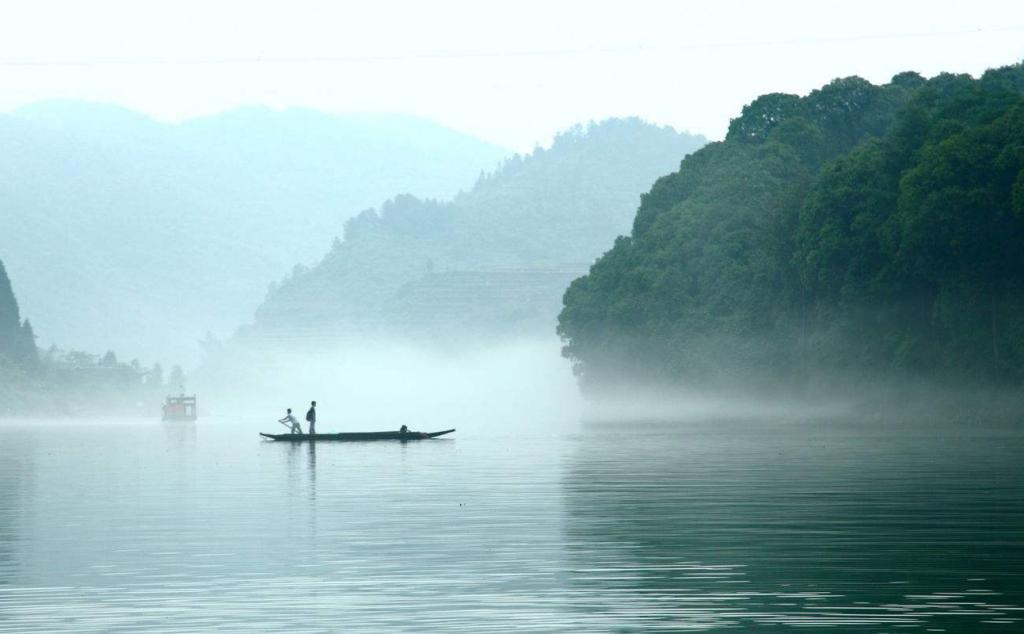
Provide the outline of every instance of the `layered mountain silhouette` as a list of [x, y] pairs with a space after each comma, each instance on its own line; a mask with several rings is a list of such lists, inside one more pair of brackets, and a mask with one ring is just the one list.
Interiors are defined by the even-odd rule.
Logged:
[[319, 260], [347, 218], [388, 197], [407, 192], [430, 198], [451, 198], [508, 154], [506, 150], [422, 119], [403, 115], [333, 115], [311, 110], [251, 107], [175, 124], [162, 123], [129, 110], [104, 104], [59, 101], [35, 104], [0, 117], [0, 255], [19, 282], [22, 311], [33, 316], [40, 343], [95, 350], [116, 349], [124, 355], [186, 363], [198, 357], [197, 341], [209, 330], [224, 335], [248, 319], [266, 292], [268, 282], [286, 275], [296, 264]]
[[369, 335], [461, 339], [488, 338], [499, 335], [552, 334], [563, 291], [618, 235], [628, 231], [641, 194], [662, 174], [677, 169], [684, 156], [705, 144], [704, 138], [649, 124], [637, 119], [615, 119], [572, 129], [558, 136], [550, 148], [506, 160], [497, 170], [480, 178], [474, 187], [446, 202], [401, 195], [346, 222], [344, 236], [314, 268], [298, 270], [271, 291], [244, 337], [320, 344], [325, 340]]

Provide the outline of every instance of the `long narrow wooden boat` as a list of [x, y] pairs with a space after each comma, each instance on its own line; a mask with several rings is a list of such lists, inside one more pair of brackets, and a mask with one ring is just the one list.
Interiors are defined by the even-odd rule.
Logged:
[[405, 441], [435, 438], [456, 431], [454, 429], [435, 432], [395, 431], [338, 433], [296, 434], [289, 433], [277, 434], [259, 433], [263, 437], [277, 441], [303, 442], [308, 441], [361, 441], [394, 440]]

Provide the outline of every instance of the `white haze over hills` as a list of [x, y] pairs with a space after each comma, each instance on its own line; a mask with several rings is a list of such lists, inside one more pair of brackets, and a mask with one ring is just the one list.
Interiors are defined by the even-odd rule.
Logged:
[[628, 232], [642, 193], [660, 176], [677, 168], [684, 157], [705, 144], [705, 138], [632, 118], [608, 120], [566, 130], [548, 148], [512, 158], [451, 200], [435, 201], [398, 195], [346, 222], [343, 236], [315, 267], [299, 270], [273, 287], [251, 323], [230, 340], [210, 345], [203, 367], [189, 377], [210, 410], [256, 420], [316, 398], [323, 409], [323, 429], [396, 428], [405, 423], [419, 429], [470, 428], [547, 429], [579, 418], [582, 406], [570, 365], [561, 356], [555, 325], [565, 287], [620, 235]]
[[313, 269], [301, 269], [272, 288], [243, 339], [287, 341], [292, 346], [318, 346], [340, 339], [363, 340], [366, 336], [479, 344], [526, 336], [553, 338], [563, 293], [573, 279], [585, 273], [591, 262], [607, 250], [617, 237], [629, 232], [640, 197], [658, 177], [677, 169], [684, 156], [706, 144], [704, 137], [630, 118], [608, 120], [572, 128], [557, 136], [551, 147], [511, 159], [450, 201], [432, 201], [401, 195], [346, 222], [343, 237]]
[[507, 155], [507, 150], [413, 116], [375, 114], [331, 115], [307, 109], [275, 110], [251, 107], [168, 125], [123, 108], [93, 103], [58, 101], [35, 104], [0, 117], [0, 254], [13, 280], [23, 315], [32, 320], [42, 348], [53, 344], [100, 353], [111, 348], [123, 358], [139, 357], [145, 362], [194, 364], [199, 358], [198, 342], [209, 330], [222, 337], [250, 318], [272, 280], [280, 279], [298, 263], [310, 263], [323, 256], [346, 219], [394, 195], [407, 192], [426, 198], [450, 198]]
[[[629, 116], [722, 138], [731, 118], [756, 96], [775, 92], [805, 94], [834, 78], [858, 74], [878, 84], [905, 70], [972, 73], [1021, 59], [1024, 27], [1017, 4], [985, 0], [973, 4], [869, 1], [842, 6], [799, 0], [760, 4], [730, 0], [704, 4], [651, 0], [622, 5], [568, 0], [564, 2], [472, 3], [456, 0], [343, 3], [313, 0], [284, 3], [221, 2], [133, 3], [121, 0], [12, 2], [0, 23], [0, 65], [4, 78], [0, 122], [0, 256], [44, 349], [48, 344], [195, 367], [206, 331], [224, 336], [255, 320], [249, 333], [263, 345], [225, 351], [221, 374], [213, 364], [189, 374], [192, 390], [201, 377], [235, 400], [256, 393], [271, 407], [319, 396], [329, 410], [345, 402], [396, 423], [419, 409], [454, 421], [467, 402], [473, 415], [510, 406], [551, 412], [573, 385], [552, 329], [563, 287], [630, 227], [639, 197], [657, 177], [676, 170], [683, 152], [675, 152], [620, 188], [617, 179], [643, 166], [614, 147], [605, 156], [618, 160], [584, 181], [575, 166], [593, 166], [594, 148], [566, 153], [557, 173], [551, 169], [556, 150], [494, 169], [509, 147], [525, 153], [576, 123]], [[495, 322], [507, 322], [511, 309], [542, 318], [543, 341], [494, 341]], [[379, 325], [389, 316], [384, 340], [361, 340], [358, 347], [321, 348], [318, 337], [345, 326]], [[432, 343], [439, 329], [465, 340], [470, 325], [483, 333], [460, 351], [410, 349], [410, 329]], [[375, 207], [351, 225], [353, 239], [331, 244], [347, 219]], [[203, 395], [203, 411], [225, 405]], [[416, 116], [324, 113], [405, 112]], [[317, 357], [295, 350], [309, 341]], [[241, 106], [255, 102], [289, 110]]]
[[371, 2], [319, 0], [276, 2], [185, 0], [163, 3], [116, 0], [10, 0], [0, 22], [0, 67], [4, 77], [0, 111], [47, 98], [68, 97], [123, 104], [161, 119], [178, 120], [251, 103], [310, 107], [329, 112], [410, 112], [525, 153], [575, 123], [629, 115], [722, 139], [731, 117], [756, 96], [773, 92], [805, 94], [836, 77], [857, 75], [879, 84], [901, 71], [972, 73], [1017, 61], [1024, 55], [1024, 19], [1019, 1], [991, 0], [960, 2], [862, 0], [856, 3], [825, 3], [809, 0], [685, 2], [677, 0], [635, 0], [628, 4], [579, 0], [498, 2], [381, 0]]

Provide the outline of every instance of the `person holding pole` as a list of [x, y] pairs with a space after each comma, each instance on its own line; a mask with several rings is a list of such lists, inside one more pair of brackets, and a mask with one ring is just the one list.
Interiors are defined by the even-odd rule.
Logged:
[[294, 434], [301, 434], [302, 432], [301, 427], [292, 413], [292, 409], [288, 408], [286, 417], [278, 420], [278, 422], [290, 428], [290, 432]]

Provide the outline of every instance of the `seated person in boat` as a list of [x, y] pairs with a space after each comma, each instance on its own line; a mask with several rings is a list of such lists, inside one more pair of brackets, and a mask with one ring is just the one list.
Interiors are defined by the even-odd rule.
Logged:
[[286, 417], [282, 418], [278, 422], [290, 426], [291, 433], [296, 434], [301, 434], [303, 430], [292, 413], [292, 409], [288, 408]]
[[407, 425], [403, 424], [400, 428], [400, 433], [404, 434], [408, 433], [408, 429]]

